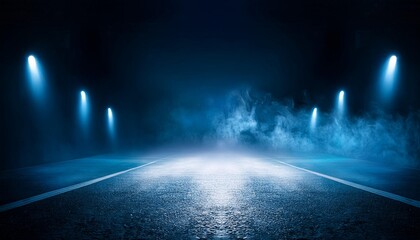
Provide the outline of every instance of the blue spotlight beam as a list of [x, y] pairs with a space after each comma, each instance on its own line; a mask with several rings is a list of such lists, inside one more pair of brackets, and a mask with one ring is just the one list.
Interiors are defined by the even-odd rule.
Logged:
[[27, 58], [28, 72], [28, 76], [30, 84], [31, 91], [37, 101], [43, 99], [44, 91], [44, 85], [41, 72], [40, 65], [37, 59], [32, 55], [31, 55]]
[[397, 57], [394, 55], [392, 56], [391, 56], [388, 62], [388, 64], [386, 72], [386, 80], [388, 81], [392, 81], [394, 79], [394, 75], [396, 68], [397, 61]]
[[312, 131], [314, 131], [316, 127], [317, 119], [317, 110], [316, 106], [313, 110], [311, 118], [311, 122], [310, 126]]
[[386, 66], [386, 68], [383, 74], [382, 85], [382, 100], [387, 103], [392, 99], [393, 93], [395, 90], [396, 81], [397, 69], [397, 57], [393, 54], [388, 60]]
[[345, 97], [345, 93], [342, 89], [342, 91], [340, 91], [338, 95], [337, 106], [337, 111], [340, 117], [343, 116], [345, 109], [345, 103], [344, 105], [345, 99], [344, 99]]
[[34, 56], [32, 55], [31, 54], [28, 58], [28, 63], [31, 75], [34, 79], [35, 80], [39, 80], [39, 71], [38, 69], [36, 60]]
[[113, 112], [111, 108], [108, 108], [107, 110], [108, 126], [108, 131], [112, 140], [114, 137], [114, 116]]
[[79, 112], [81, 124], [84, 129], [85, 130], [86, 130], [88, 123], [89, 119], [89, 113], [88, 98], [86, 92], [82, 90], [80, 93], [80, 107]]

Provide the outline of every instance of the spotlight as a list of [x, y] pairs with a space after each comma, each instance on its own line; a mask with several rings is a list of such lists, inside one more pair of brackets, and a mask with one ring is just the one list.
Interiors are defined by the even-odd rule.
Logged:
[[386, 77], [389, 78], [393, 78], [394, 73], [396, 68], [397, 58], [394, 54], [393, 56], [391, 56], [388, 62], [387, 70], [386, 73]]
[[42, 80], [40, 66], [36, 58], [32, 55], [31, 55], [27, 58], [28, 66], [28, 76], [31, 90], [36, 100], [41, 100], [44, 96], [43, 86], [43, 82]]
[[344, 91], [340, 91], [338, 97], [337, 110], [340, 116], [342, 116], [344, 113], [345, 108], [344, 103], [344, 99], [345, 93]]
[[87, 95], [85, 91], [81, 91], [80, 94], [80, 107], [79, 112], [81, 124], [83, 128], [86, 128], [83, 130], [86, 130], [88, 123], [89, 108], [88, 103]]
[[311, 120], [311, 130], [315, 130], [316, 126], [317, 116], [317, 110], [316, 106], [313, 110]]
[[109, 108], [107, 109], [108, 121], [108, 130], [111, 138], [115, 137], [114, 136], [114, 119], [113, 112], [111, 108]]
[[38, 71], [35, 57], [32, 55], [31, 54], [28, 58], [29, 67], [31, 71], [32, 72], [36, 72]]
[[81, 91], [80, 94], [81, 94], [81, 98], [82, 104], [85, 103], [86, 103], [86, 95], [85, 91]]
[[112, 122], [113, 120], [113, 116], [112, 109], [110, 108], [108, 108], [108, 118], [109, 122]]
[[388, 60], [387, 65], [386, 63], [386, 68], [383, 74], [382, 85], [382, 98], [384, 102], [389, 103], [389, 100], [391, 100], [394, 91], [397, 68], [397, 57], [393, 54]]

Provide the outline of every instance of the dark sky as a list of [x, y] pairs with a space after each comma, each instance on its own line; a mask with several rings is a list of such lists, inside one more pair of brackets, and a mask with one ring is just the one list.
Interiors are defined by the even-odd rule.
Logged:
[[[391, 54], [398, 55], [399, 79], [396, 102], [393, 111], [405, 113], [420, 106], [418, 95], [420, 75], [420, 2], [391, 0], [338, 1], [260, 1], [254, 0], [192, 1], [105, 1], [56, 1], [2, 0], [0, 4], [0, 68], [1, 88], [3, 151], [9, 159], [19, 152], [21, 157], [48, 152], [45, 142], [54, 142], [54, 152], [68, 152], [72, 157], [80, 142], [75, 132], [76, 104], [79, 91], [84, 88], [88, 93], [98, 122], [102, 121], [101, 115], [107, 106], [112, 106], [119, 118], [120, 131], [127, 145], [151, 141], [170, 114], [171, 110], [180, 106], [200, 106], [209, 99], [216, 99], [231, 90], [246, 87], [270, 93], [277, 99], [294, 98], [299, 103], [306, 92], [310, 103], [328, 109], [332, 107], [332, 100], [340, 88], [347, 91], [351, 111], [358, 115], [368, 109], [374, 99], [371, 95], [377, 83], [382, 65]], [[42, 63], [47, 77], [49, 94], [48, 117], [41, 119], [35, 109], [27, 92], [25, 66], [28, 54], [34, 54]], [[101, 133], [102, 125], [98, 124], [93, 127], [95, 132], [94, 151], [105, 145], [105, 134]], [[39, 147], [30, 146], [34, 142], [39, 142]], [[49, 134], [45, 133], [45, 126], [49, 127]]]

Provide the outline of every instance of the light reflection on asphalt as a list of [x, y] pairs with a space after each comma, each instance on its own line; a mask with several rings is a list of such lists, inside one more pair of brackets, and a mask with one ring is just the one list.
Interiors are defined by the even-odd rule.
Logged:
[[[296, 174], [295, 170], [280, 166], [271, 161], [263, 160], [258, 156], [247, 155], [243, 155], [236, 153], [214, 153], [203, 154], [193, 155], [172, 159], [154, 166], [146, 169], [142, 172], [142, 176], [159, 182], [163, 178], [186, 178], [193, 186], [191, 190], [195, 200], [195, 206], [189, 209], [195, 212], [189, 214], [194, 217], [196, 232], [198, 238], [206, 238], [210, 236], [216, 237], [237, 236], [245, 236], [249, 227], [249, 205], [246, 201], [249, 196], [255, 194], [249, 186], [254, 178], [270, 178], [284, 182], [289, 178], [299, 179], [301, 174]], [[289, 190], [299, 188], [295, 181], [291, 181], [286, 184]]]

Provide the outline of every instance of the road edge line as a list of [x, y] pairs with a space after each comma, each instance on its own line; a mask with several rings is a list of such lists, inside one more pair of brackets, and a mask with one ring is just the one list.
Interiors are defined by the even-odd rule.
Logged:
[[322, 177], [351, 187], [368, 192], [381, 196], [386, 198], [404, 203], [415, 207], [420, 208], [420, 201], [412, 199], [392, 193], [381, 190], [366, 186], [356, 183], [341, 179], [324, 174], [309, 170], [304, 168], [298, 167], [288, 163], [275, 159], [278, 162], [284, 165], [303, 171]]
[[111, 174], [101, 177], [72, 185], [58, 189], [47, 192], [30, 197], [12, 202], [0, 206], [0, 213], [30, 204], [39, 201], [59, 195], [68, 192], [87, 186], [91, 185], [122, 174], [153, 164], [161, 160], [162, 159], [151, 162], [132, 168], [115, 173]]

